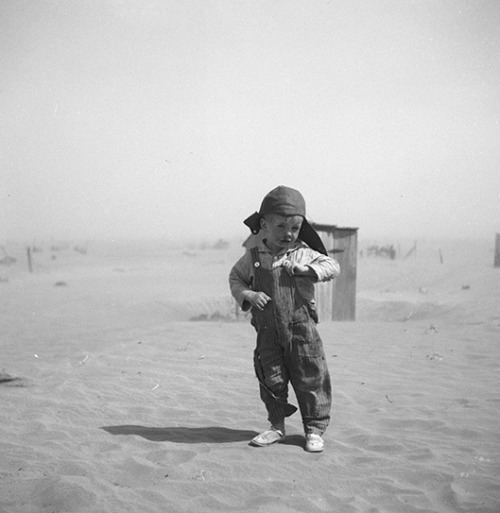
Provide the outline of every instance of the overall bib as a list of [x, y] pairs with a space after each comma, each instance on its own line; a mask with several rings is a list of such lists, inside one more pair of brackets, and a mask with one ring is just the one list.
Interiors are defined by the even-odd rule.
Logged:
[[258, 247], [251, 250], [254, 269], [254, 290], [264, 292], [272, 299], [263, 310], [252, 308], [252, 323], [257, 332], [257, 344], [254, 354], [255, 371], [260, 384], [260, 395], [267, 409], [269, 422], [274, 425], [295, 412], [296, 407], [288, 403], [288, 384], [292, 383], [301, 413], [305, 432], [321, 434], [326, 430], [330, 419], [331, 399], [331, 385], [322, 342], [309, 312], [307, 303], [296, 290], [294, 277], [289, 275], [283, 267], [272, 269], [265, 269], [260, 261]]

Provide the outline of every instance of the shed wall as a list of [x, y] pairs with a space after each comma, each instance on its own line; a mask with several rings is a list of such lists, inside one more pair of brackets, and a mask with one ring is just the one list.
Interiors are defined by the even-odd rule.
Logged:
[[335, 226], [314, 224], [313, 226], [319, 234], [329, 254], [339, 262], [341, 274], [333, 281], [317, 285], [317, 301], [320, 320], [349, 321], [355, 320], [356, 314], [356, 291], [357, 269], [357, 228], [340, 228]]

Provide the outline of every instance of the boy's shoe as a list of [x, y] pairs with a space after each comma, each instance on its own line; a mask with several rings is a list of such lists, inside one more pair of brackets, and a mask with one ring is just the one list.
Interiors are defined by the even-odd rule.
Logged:
[[305, 450], [308, 452], [322, 452], [324, 449], [324, 442], [321, 436], [317, 434], [313, 433], [308, 433], [310, 434], [306, 434], [306, 439]]
[[252, 439], [250, 442], [253, 445], [261, 447], [266, 447], [280, 441], [284, 440], [286, 434], [280, 430], [274, 429], [270, 429], [261, 433]]

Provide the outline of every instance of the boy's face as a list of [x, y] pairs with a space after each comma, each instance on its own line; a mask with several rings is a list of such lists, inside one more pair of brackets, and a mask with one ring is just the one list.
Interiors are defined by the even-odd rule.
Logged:
[[283, 216], [275, 214], [267, 215], [261, 220], [261, 226], [266, 243], [269, 249], [274, 253], [287, 249], [297, 240], [302, 224], [303, 219], [302, 216]]

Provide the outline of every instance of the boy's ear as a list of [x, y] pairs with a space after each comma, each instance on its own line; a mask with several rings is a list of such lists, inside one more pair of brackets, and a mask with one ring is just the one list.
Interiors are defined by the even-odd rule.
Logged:
[[260, 220], [260, 227], [261, 229], [265, 229], [267, 225], [265, 220], [263, 216]]

